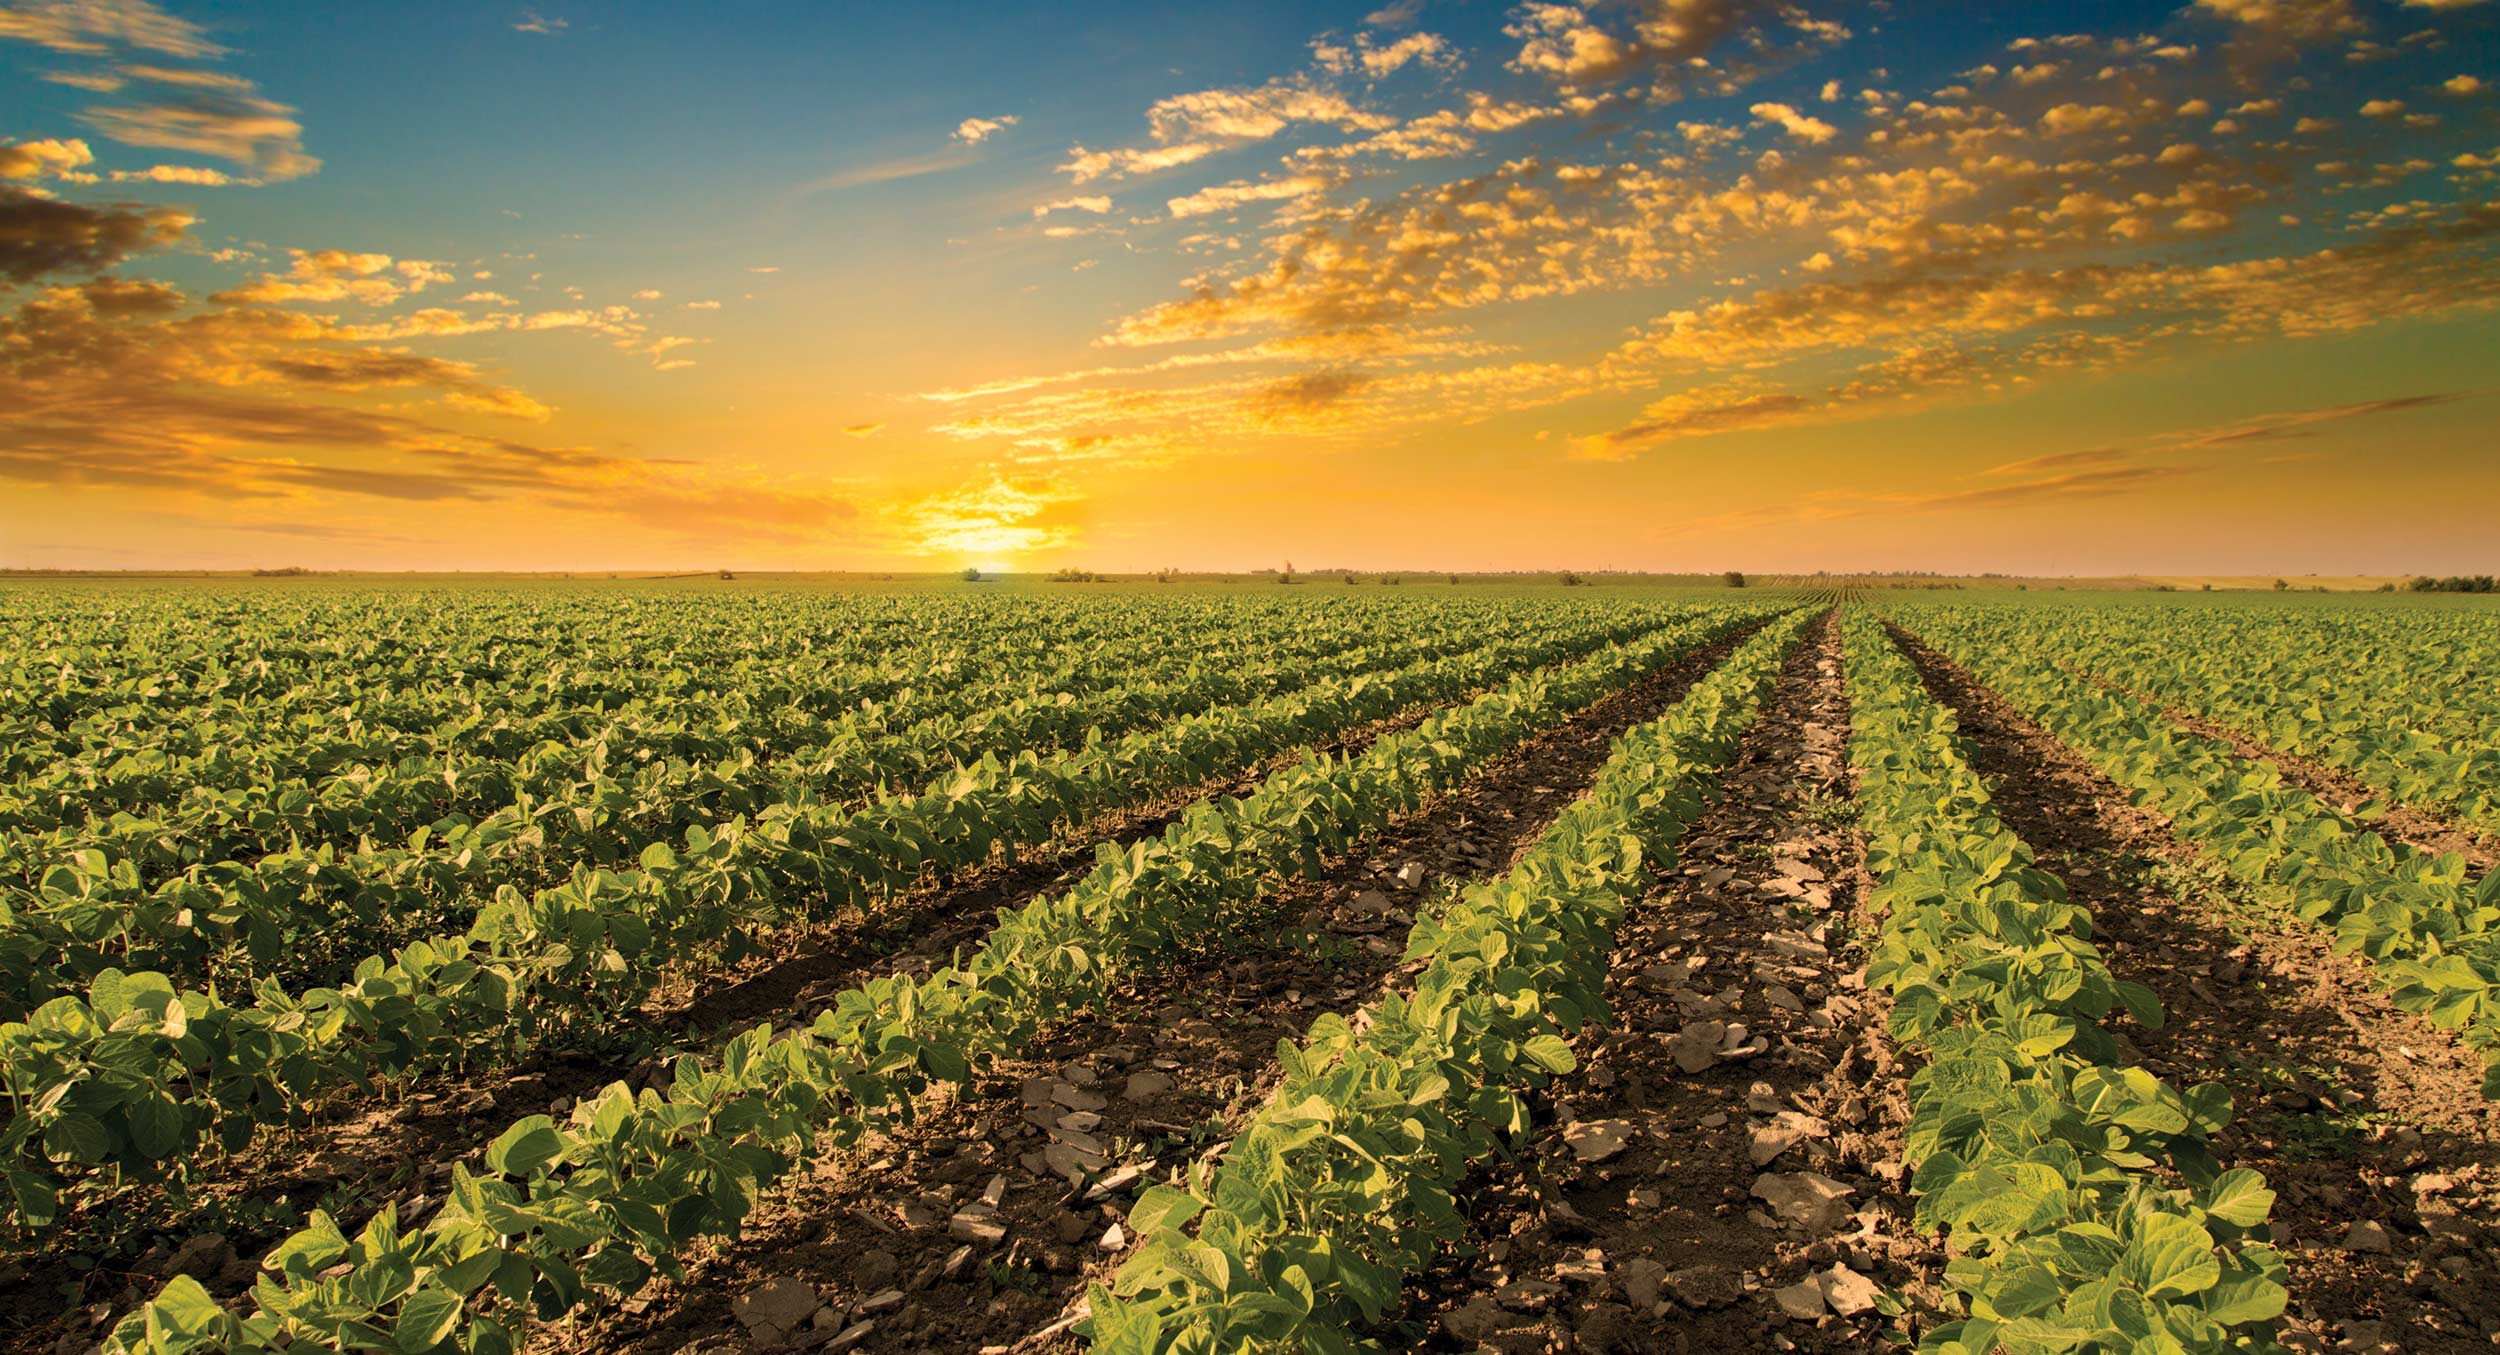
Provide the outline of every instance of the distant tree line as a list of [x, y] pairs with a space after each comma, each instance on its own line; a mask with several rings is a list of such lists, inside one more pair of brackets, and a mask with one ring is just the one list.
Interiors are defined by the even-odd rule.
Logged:
[[2454, 576], [2435, 578], [2428, 576], [2415, 576], [2407, 582], [2406, 589], [2412, 592], [2442, 592], [2487, 594], [2495, 591], [2495, 577], [2490, 575], [2474, 576]]

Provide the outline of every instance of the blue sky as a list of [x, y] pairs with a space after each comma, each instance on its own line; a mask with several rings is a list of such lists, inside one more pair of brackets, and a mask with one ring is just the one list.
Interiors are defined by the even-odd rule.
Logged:
[[[0, 552], [10, 563], [352, 561], [483, 567], [1049, 563], [1251, 565], [1283, 552], [1368, 563], [1584, 564], [1594, 538], [1621, 564], [1898, 565], [2257, 568], [2285, 554], [2340, 569], [2474, 564], [2478, 528], [2429, 486], [2485, 473], [2472, 430], [2489, 422], [2497, 4], [2446, 0], [2196, 0], [2176, 5], [1884, 5], [1746, 0], [1429, 0], [1410, 6], [278, 6], [0, 0], [0, 160], [12, 212], [146, 239], [30, 253], [10, 276], [19, 454], [0, 458]], [[2408, 492], [2349, 530], [2315, 530], [2378, 487], [2365, 459], [2397, 435]], [[110, 542], [56, 529], [104, 503], [129, 527]], [[117, 357], [64, 367], [44, 346]]]

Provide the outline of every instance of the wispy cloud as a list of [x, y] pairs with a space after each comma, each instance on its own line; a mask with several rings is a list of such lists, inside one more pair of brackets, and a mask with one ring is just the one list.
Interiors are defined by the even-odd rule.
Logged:
[[971, 145], [978, 145], [997, 133], [1018, 123], [1021, 119], [1016, 115], [1009, 114], [996, 117], [970, 117], [960, 122], [952, 135], [953, 139]]
[[[848, 190], [942, 173], [962, 168], [974, 162], [972, 156], [965, 149], [949, 149], [840, 169], [798, 185], [795, 192], [798, 197]], [[749, 271], [777, 271], [769, 268], [756, 268]]]

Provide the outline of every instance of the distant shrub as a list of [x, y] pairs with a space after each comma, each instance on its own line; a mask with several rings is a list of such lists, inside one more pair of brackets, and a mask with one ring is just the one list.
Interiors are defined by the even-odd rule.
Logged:
[[962, 581], [970, 583], [976, 583], [982, 581], [982, 574], [977, 566], [968, 566], [960, 572], [959, 576]]
[[1048, 581], [1059, 583], [1090, 583], [1102, 581], [1102, 576], [1094, 572], [1067, 567], [1063, 567], [1048, 576]]
[[2451, 576], [2439, 578], [2416, 576], [2408, 582], [2406, 590], [2416, 592], [2444, 592], [2486, 594], [2496, 591], [2494, 575], [2476, 576]]
[[1560, 584], [1565, 587], [1572, 587], [1583, 586], [1586, 581], [1574, 571], [1564, 571], [1557, 576]]
[[1726, 587], [1733, 589], [1741, 589], [1748, 586], [1747, 579], [1743, 572], [1730, 569], [1723, 574], [1723, 582]]

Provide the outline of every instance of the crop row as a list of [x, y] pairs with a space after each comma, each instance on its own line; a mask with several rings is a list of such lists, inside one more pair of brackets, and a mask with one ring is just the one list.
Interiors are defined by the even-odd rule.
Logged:
[[[920, 686], [819, 714], [791, 703], [787, 673], [753, 675], [761, 687], [714, 679], [665, 685], [657, 679], [626, 703], [514, 708], [515, 686], [475, 686], [438, 694], [453, 705], [417, 734], [376, 725], [354, 706], [355, 687], [343, 676], [330, 694], [337, 703], [302, 740], [271, 728], [275, 710], [245, 705], [196, 714], [180, 727], [196, 751], [180, 755], [140, 743], [79, 748], [0, 788], [0, 875], [31, 878], [47, 863], [87, 848], [132, 861], [149, 884], [188, 866], [298, 846], [448, 829], [443, 819], [514, 815], [559, 829], [582, 809], [602, 820], [621, 810], [598, 793], [617, 778], [648, 788], [625, 812], [684, 798], [749, 812], [799, 786], [828, 799], [922, 778], [949, 759], [977, 757], [984, 748], [1053, 747], [1096, 727], [1111, 736], [1178, 713], [1281, 693], [1311, 680], [1508, 638], [1522, 629], [1519, 617], [1468, 628], [1421, 628], [1425, 640], [1385, 646], [1334, 627], [1250, 635], [1262, 647], [1236, 664], [1209, 662], [1246, 637], [1204, 632], [1205, 619], [1150, 641], [1070, 632], [1045, 663], [1000, 663], [948, 686]], [[812, 665], [817, 679], [838, 683], [847, 670], [830, 661]]]
[[2470, 882], [2466, 859], [2456, 854], [2434, 856], [2389, 841], [2284, 778], [2278, 770], [2181, 729], [2148, 702], [2096, 686], [2025, 651], [2000, 647], [1995, 632], [1954, 612], [1919, 613], [1921, 630], [2145, 804], [2169, 816], [2175, 834], [2198, 844], [2235, 878], [2310, 922], [2334, 929], [2338, 948], [2356, 954], [2398, 1005], [2462, 1033], [2486, 1058], [2485, 1095], [2500, 1098], [2500, 873]]
[[1150, 1188], [1129, 1217], [1147, 1241], [1089, 1301], [1093, 1348], [1122, 1355], [1258, 1350], [1351, 1351], [1396, 1303], [1404, 1279], [1462, 1231], [1454, 1190], [1471, 1165], [1530, 1128], [1524, 1092], [1575, 1065], [1569, 1039], [1604, 1014], [1603, 980], [1614, 932], [1630, 903], [1675, 858], [1674, 845], [1700, 812], [1808, 617], [1798, 612], [1758, 633], [1663, 717], [1621, 736], [1587, 796], [1575, 802], [1504, 877], [1472, 886], [1417, 918], [1405, 959], [1425, 963], [1410, 994], [1388, 993], [1352, 1020], [1322, 1016], [1299, 1048], [1282, 1046], [1283, 1082], [1214, 1168], [1202, 1163], [1185, 1188]]
[[1912, 1113], [1905, 1143], [1919, 1223], [1950, 1231], [1946, 1281], [1965, 1314], [1930, 1331], [1919, 1348], [1934, 1355], [2020, 1355], [2078, 1349], [2217, 1352], [2267, 1344], [2287, 1298], [2284, 1262], [2261, 1239], [2274, 1196], [2254, 1170], [2221, 1168], [2207, 1143], [2231, 1115], [2228, 1091], [2211, 1083], [2180, 1091], [2124, 1061], [2102, 1023], [2121, 1010], [2150, 1027], [2163, 1019], [2152, 991], [2114, 977], [2091, 940], [2092, 920], [1999, 817], [1962, 751], [1953, 714], [1934, 700], [1873, 618], [1853, 607], [1845, 621], [1846, 673], [1852, 708], [1851, 752], [1879, 930], [1866, 981], [1893, 994], [1892, 1035], [1927, 1058], [1908, 1086]]
[[[766, 609], [684, 599], [666, 606], [572, 599], [426, 610], [423, 598], [372, 599], [353, 607], [263, 602], [223, 609], [194, 598], [137, 599], [101, 612], [91, 606], [19, 611], [14, 627], [0, 622], [0, 679], [11, 698], [0, 714], [0, 772], [23, 777], [66, 762], [96, 779], [89, 801], [108, 799], [118, 776], [144, 777], [152, 762], [184, 761], [188, 784], [227, 785], [326, 773], [359, 761], [386, 764], [407, 756], [512, 755], [541, 741], [586, 742], [617, 714], [719, 711], [750, 723], [778, 724], [933, 698], [1013, 675], [1060, 673], [1077, 688], [1116, 680], [1139, 659], [1219, 644], [1230, 630], [1292, 631], [1296, 619], [1140, 608], [1136, 613], [1043, 607], [1000, 609], [850, 598]], [[1374, 631], [1303, 616], [1310, 629], [1352, 644]], [[230, 766], [246, 773], [240, 782], [215, 775]]]
[[[999, 849], [1044, 842], [1065, 825], [1233, 770], [1311, 734], [1345, 728], [1432, 693], [1443, 697], [1484, 685], [1522, 664], [1570, 658], [1644, 627], [1622, 619], [1611, 627], [1555, 629], [1519, 645], [1500, 644], [1397, 670], [1326, 682], [1250, 705], [1218, 708], [1048, 757], [1025, 751], [947, 769], [918, 794], [893, 794], [859, 806], [794, 794], [757, 812], [622, 840], [572, 866], [560, 885], [524, 890], [512, 882], [511, 855], [549, 849], [542, 825], [500, 818], [444, 835], [343, 853], [325, 847], [197, 868], [150, 890], [125, 863], [85, 852], [50, 869], [32, 894], [0, 895], [0, 1005], [15, 997], [18, 1013], [109, 968], [154, 970], [229, 984], [348, 981], [370, 952], [463, 928], [480, 940], [570, 949], [559, 966], [582, 977], [621, 972], [650, 941], [637, 930], [578, 929], [581, 917], [613, 915], [630, 897], [647, 892], [680, 916], [668, 923], [704, 937], [727, 935], [749, 912], [778, 919], [800, 898], [815, 915], [869, 904], [934, 872], [980, 864]], [[618, 815], [612, 831], [630, 835], [636, 816]]]
[[2397, 616], [2311, 613], [2157, 614], [2114, 610], [2041, 612], [1994, 617], [1996, 644], [2059, 653], [2071, 666], [2173, 708], [2204, 717], [2285, 751], [2339, 765], [2398, 801], [2457, 816], [2488, 829], [2500, 830], [2500, 748], [2487, 737], [2500, 715], [2488, 675], [2500, 661], [2500, 640], [2482, 617], [2413, 613]]
[[[508, 891], [465, 933], [432, 937], [363, 961], [344, 986], [296, 993], [264, 980], [250, 1005], [229, 1005], [209, 991], [179, 990], [164, 973], [103, 970], [81, 996], [54, 997], [23, 1022], [0, 1025], [0, 1081], [22, 1107], [0, 1134], [20, 1218], [38, 1224], [52, 1216], [59, 1184], [110, 1167], [119, 1182], [187, 1176], [204, 1141], [240, 1150], [258, 1125], [296, 1122], [316, 1096], [383, 1077], [513, 1055], [546, 1032], [630, 1011], [672, 965], [715, 959], [757, 931], [868, 897], [934, 865], [963, 866], [986, 858], [994, 841], [1028, 841], [1108, 800], [1196, 782], [1380, 716], [1486, 687], [1515, 664], [1490, 654], [1420, 666], [1389, 677], [1315, 686], [1307, 696], [1188, 722], [1206, 736], [1153, 762], [1139, 756], [1054, 778], [1048, 764], [982, 764], [945, 789], [891, 810], [870, 829], [855, 815], [816, 828], [794, 819], [689, 832], [684, 852], [654, 844], [633, 871], [591, 871], [526, 901]], [[1669, 629], [1635, 651], [1698, 645], [1734, 620], [1712, 617]]]
[[554, 1319], [597, 1291], [631, 1295], [655, 1272], [678, 1273], [677, 1252], [695, 1238], [735, 1233], [760, 1194], [809, 1152], [856, 1142], [872, 1123], [907, 1114], [930, 1081], [962, 1082], [987, 1058], [1022, 1047], [1042, 1022], [1113, 997], [1124, 984], [1188, 951], [1232, 945], [1268, 921], [1267, 891], [1462, 780], [1488, 758], [1686, 651], [1698, 641], [1690, 634], [1654, 636], [1562, 670], [1523, 674], [1470, 704], [1383, 738], [1354, 758], [1307, 757], [1242, 798], [1199, 803], [1160, 837], [1104, 850], [1095, 870], [1065, 892], [1004, 915], [987, 942], [965, 961], [922, 978], [884, 977], [845, 993], [809, 1026], [781, 1035], [763, 1026], [732, 1039], [714, 1062], [682, 1057], [667, 1092], [614, 1085], [575, 1108], [566, 1124], [529, 1116], [485, 1146], [482, 1173], [456, 1165], [448, 1196], [419, 1227], [388, 1208], [351, 1239], [324, 1214], [272, 1252], [244, 1314], [223, 1311], [195, 1281], [179, 1278], [118, 1325], [104, 1348], [113, 1355], [363, 1348], [493, 1355], [514, 1349], [527, 1314]]
[[[202, 784], [148, 813], [114, 812], [0, 837], [0, 883], [35, 884], [48, 866], [95, 851], [150, 889], [188, 872], [331, 844], [352, 853], [364, 839], [462, 841], [503, 853], [522, 885], [565, 862], [615, 863], [649, 840], [786, 801], [846, 803], [920, 781], [991, 749], [1059, 752], [1095, 733], [1112, 738], [1207, 709], [1286, 694], [1323, 678], [1380, 670], [1516, 638], [1524, 628], [1436, 632], [1391, 650], [1359, 646], [1319, 655], [1286, 654], [1265, 667], [1213, 668], [1191, 659], [1141, 667], [1131, 680], [1082, 693], [975, 683], [940, 710], [889, 728], [885, 709], [856, 709], [835, 720], [779, 721], [771, 729], [726, 713], [699, 717], [699, 723], [645, 710], [572, 739], [547, 739], [508, 759], [442, 755], [406, 758], [385, 767], [359, 764], [317, 781], [268, 781], [226, 788]], [[45, 793], [74, 806], [88, 788], [74, 779]]]

